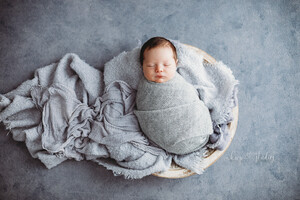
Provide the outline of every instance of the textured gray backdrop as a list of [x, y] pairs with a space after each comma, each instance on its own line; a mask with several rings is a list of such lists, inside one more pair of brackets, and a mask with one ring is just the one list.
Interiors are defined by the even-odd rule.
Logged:
[[0, 0], [0, 93], [5, 93], [13, 89], [25, 80], [32, 78], [35, 70], [58, 60], [68, 52], [75, 52], [88, 63], [99, 69], [109, 60], [121, 52], [130, 50], [137, 45], [139, 39], [143, 42], [153, 36], [162, 36], [198, 47], [229, 66], [240, 81], [239, 92], [239, 105], [240, 111], [238, 128], [234, 140], [226, 153], [201, 176], [192, 176], [188, 178], [172, 180], [149, 176], [139, 180], [126, 180], [121, 177], [114, 177], [111, 172], [91, 162], [68, 161], [48, 171], [41, 163], [30, 156], [24, 144], [14, 141], [1, 124], [0, 129], [0, 199], [54, 200], [105, 199], [161, 199], [165, 200], [204, 199], [212, 200], [227, 199], [300, 199], [299, 169], [300, 99], [299, 40], [300, 0], [280, 1], [276, 0], [254, 1], [223, 0], [217, 1], [190, 1], [174, 0], [152, 1], [95, 1], [91, 0], [23, 1], [6, 1]]

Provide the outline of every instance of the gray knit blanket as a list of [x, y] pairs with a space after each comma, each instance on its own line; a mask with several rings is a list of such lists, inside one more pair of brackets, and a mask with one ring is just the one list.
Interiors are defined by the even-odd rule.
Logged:
[[134, 112], [138, 119], [141, 128], [144, 134], [156, 144], [168, 152], [180, 155], [187, 154], [198, 150], [204, 146], [213, 132], [212, 122], [210, 116], [209, 110], [199, 98], [198, 94], [195, 88], [190, 84], [180, 75], [176, 73], [173, 79], [163, 83], [158, 83], [149, 81], [143, 77], [139, 83], [137, 93], [136, 100], [137, 110]]
[[[75, 54], [67, 54], [58, 62], [35, 70], [34, 78], [26, 81], [12, 91], [5, 94], [0, 94], [0, 120], [10, 132], [14, 140], [25, 142], [32, 157], [37, 158], [48, 168], [54, 167], [68, 159], [83, 160], [90, 160], [113, 171], [114, 175], [122, 175], [126, 178], [138, 179], [156, 172], [168, 170], [173, 160], [179, 165], [200, 174], [202, 173], [201, 162], [205, 152], [202, 148], [198, 151], [183, 155], [174, 155], [151, 143], [141, 130], [136, 116], [133, 112], [136, 108], [136, 91], [139, 81], [142, 77], [142, 72], [138, 59], [140, 46], [129, 52], [124, 52], [105, 64], [104, 71], [100, 71], [87, 64]], [[197, 91], [200, 98], [209, 109], [214, 129], [213, 137], [206, 146], [212, 148], [218, 148], [226, 143], [226, 129], [219, 128], [232, 120], [231, 109], [236, 103], [236, 87], [237, 83], [230, 70], [221, 62], [211, 66], [202, 65], [203, 60], [191, 50], [176, 41], [180, 63], [178, 71]]]

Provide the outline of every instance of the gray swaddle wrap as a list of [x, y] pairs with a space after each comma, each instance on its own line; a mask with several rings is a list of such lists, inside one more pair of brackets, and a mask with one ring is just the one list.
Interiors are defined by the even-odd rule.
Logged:
[[212, 123], [209, 110], [199, 98], [196, 89], [190, 84], [180, 75], [178, 73], [169, 81], [162, 83], [157, 83], [149, 81], [143, 77], [141, 79], [138, 87], [136, 100], [137, 108], [134, 112], [137, 117], [142, 130], [151, 140], [162, 148], [171, 153], [182, 155], [198, 150], [206, 144], [209, 138], [209, 135], [213, 133]]

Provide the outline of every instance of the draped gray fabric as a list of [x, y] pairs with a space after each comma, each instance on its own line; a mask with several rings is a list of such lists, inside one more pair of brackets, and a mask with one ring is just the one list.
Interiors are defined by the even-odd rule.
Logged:
[[[123, 175], [127, 178], [141, 178], [155, 172], [164, 171], [170, 167], [172, 159], [178, 164], [197, 173], [203, 173], [200, 166], [204, 151], [198, 151], [181, 156], [171, 154], [151, 143], [141, 131], [137, 119], [134, 114], [136, 89], [142, 74], [138, 62], [139, 47], [129, 52], [125, 52], [114, 58], [105, 65], [104, 73], [90, 66], [74, 54], [66, 54], [59, 62], [37, 69], [33, 79], [25, 81], [17, 88], [5, 94], [0, 94], [0, 120], [6, 127], [12, 135], [14, 140], [25, 142], [32, 157], [37, 158], [48, 168], [54, 167], [68, 159], [74, 159], [79, 161], [84, 159], [94, 161], [112, 171], [116, 175]], [[201, 58], [197, 65], [205, 71], [209, 71], [209, 75], [216, 74], [223, 77], [218, 84], [209, 79], [205, 87], [200, 82], [192, 82], [198, 78], [191, 75], [191, 80], [188, 73], [193, 73], [195, 65], [188, 63], [184, 64], [184, 57], [189, 55], [183, 52], [184, 47], [179, 47], [179, 57], [183, 58], [181, 67], [178, 68], [180, 74], [197, 89], [203, 102], [213, 111], [212, 117], [213, 123], [226, 122], [226, 118], [230, 113], [233, 89], [237, 83], [230, 71], [225, 65], [218, 63], [210, 69], [203, 67]], [[206, 88], [215, 88], [214, 93], [206, 92]]]

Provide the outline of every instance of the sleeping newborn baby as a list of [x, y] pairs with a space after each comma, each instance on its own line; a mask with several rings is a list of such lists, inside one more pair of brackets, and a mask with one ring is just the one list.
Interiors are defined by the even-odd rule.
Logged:
[[134, 112], [138, 119], [141, 128], [145, 135], [156, 144], [168, 152], [181, 155], [193, 152], [200, 149], [207, 143], [209, 136], [213, 131], [211, 118], [208, 109], [200, 99], [195, 88], [190, 84], [176, 71], [178, 60], [175, 46], [167, 39], [159, 37], [155, 37], [147, 41], [142, 47], [140, 53], [140, 61], [143, 69], [144, 77], [140, 80], [137, 92], [136, 100], [137, 108]]

